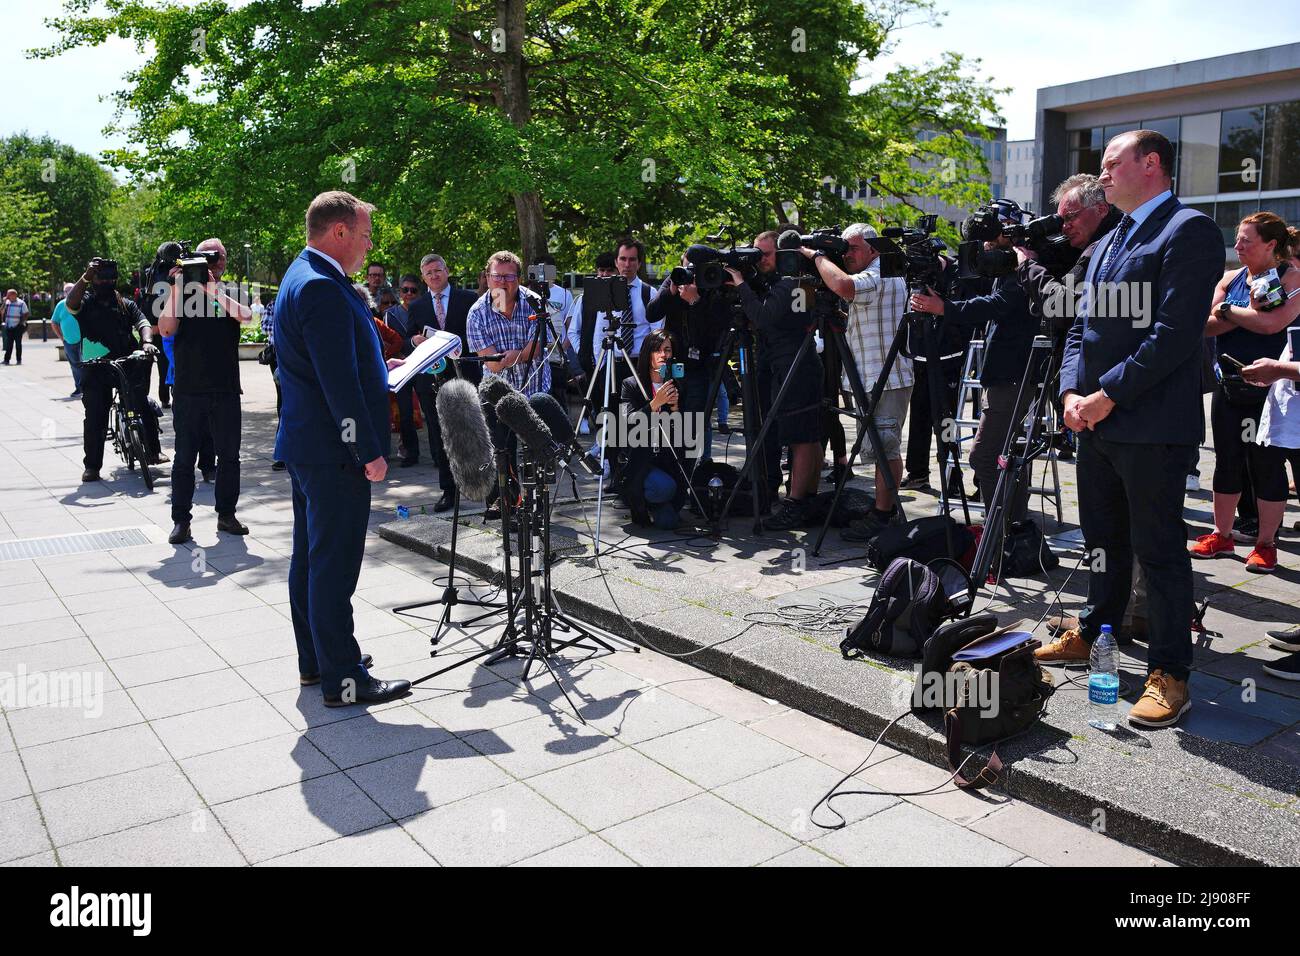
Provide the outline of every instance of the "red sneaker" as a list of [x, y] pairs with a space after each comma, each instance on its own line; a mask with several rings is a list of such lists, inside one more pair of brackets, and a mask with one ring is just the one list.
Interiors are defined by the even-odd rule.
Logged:
[[1246, 570], [1253, 573], [1270, 573], [1275, 570], [1277, 563], [1277, 551], [1275, 546], [1257, 544], [1246, 560]]
[[1213, 532], [1197, 538], [1194, 543], [1189, 546], [1189, 551], [1192, 557], [1200, 559], [1215, 558], [1221, 554], [1230, 555], [1235, 554], [1235, 545], [1231, 536], [1224, 536]]

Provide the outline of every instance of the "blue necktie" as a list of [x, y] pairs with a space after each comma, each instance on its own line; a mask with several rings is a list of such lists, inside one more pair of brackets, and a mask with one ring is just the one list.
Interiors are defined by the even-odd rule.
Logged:
[[1127, 213], [1122, 218], [1116, 228], [1114, 237], [1107, 250], [1106, 256], [1097, 276], [1098, 283], [1107, 281], [1110, 271], [1122, 248], [1128, 233], [1135, 222]]

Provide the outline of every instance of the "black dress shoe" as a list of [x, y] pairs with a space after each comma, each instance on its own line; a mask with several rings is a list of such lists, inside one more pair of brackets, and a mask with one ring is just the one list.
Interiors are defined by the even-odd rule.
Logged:
[[356, 704], [384, 703], [410, 694], [411, 682], [406, 680], [382, 681], [371, 678], [358, 682], [354, 691], [345, 697], [324, 695], [324, 704], [328, 707], [341, 707]]
[[169, 543], [175, 545], [181, 544], [192, 540], [191, 527], [189, 522], [176, 522], [168, 538]]
[[239, 522], [240, 521], [233, 514], [218, 517], [217, 527], [218, 531], [224, 532], [237, 535], [247, 535], [249, 531], [248, 527]]
[[81, 482], [91, 482], [100, 480], [100, 474], [98, 470], [94, 469], [85, 469], [81, 476]]
[[272, 471], [282, 471], [286, 470], [286, 465], [284, 461], [274, 460], [272, 466]]
[[434, 506], [435, 513], [442, 513], [452, 509], [454, 502], [454, 495], [450, 492], [443, 492], [439, 500]]
[[[320, 683], [320, 673], [314, 673], [312, 674], [300, 674], [300, 685], [305, 686], [311, 686]], [[372, 654], [364, 654], [361, 659], [362, 666], [368, 669], [372, 666], [373, 662]]]
[[205, 483], [213, 483], [216, 474], [215, 469], [201, 470], [202, 481]]

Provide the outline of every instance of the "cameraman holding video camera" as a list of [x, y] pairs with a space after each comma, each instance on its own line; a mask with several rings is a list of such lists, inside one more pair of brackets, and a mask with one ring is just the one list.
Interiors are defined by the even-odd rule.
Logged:
[[[978, 480], [981, 500], [988, 507], [995, 492], [1000, 470], [998, 461], [1009, 436], [1020, 426], [1037, 383], [1022, 383], [1039, 323], [1031, 315], [1027, 294], [1014, 273], [996, 278], [991, 295], [947, 302], [929, 288], [909, 299], [909, 309], [946, 316], [950, 325], [974, 328], [985, 324], [984, 356], [980, 379], [982, 391], [982, 411], [969, 459]], [[1009, 522], [1023, 520], [1028, 510], [1029, 480], [1028, 468], [1022, 471], [1006, 510]], [[1023, 217], [1018, 204], [1002, 199], [991, 206], [1002, 226], [1020, 225]], [[985, 250], [1012, 248], [1011, 241], [1004, 235], [985, 243]]]
[[[769, 377], [773, 405], [788, 377], [789, 383], [776, 423], [769, 429], [763, 443], [772, 449], [788, 445], [791, 476], [789, 497], [783, 499], [779, 511], [763, 522], [765, 529], [779, 531], [801, 528], [806, 522], [807, 500], [816, 494], [820, 477], [824, 371], [819, 355], [810, 348], [799, 365], [794, 365], [813, 318], [804, 296], [796, 294], [800, 279], [792, 276], [779, 276], [767, 270], [768, 252], [757, 240], [754, 247], [763, 252], [755, 282], [746, 282], [736, 269], [728, 269], [739, 295], [741, 305], [761, 340], [757, 367]], [[768, 479], [771, 483], [780, 473], [769, 471]], [[774, 453], [768, 452], [769, 467]]]
[[[117, 261], [95, 257], [66, 297], [67, 312], [76, 318], [82, 362], [100, 358], [115, 360], [136, 352], [138, 334], [141, 349], [148, 354], [157, 355], [149, 321], [135, 304], [121, 295], [116, 286], [119, 275]], [[85, 414], [83, 426], [84, 471], [81, 477], [83, 482], [99, 481], [114, 385], [113, 370], [102, 366], [83, 366], [82, 399]], [[159, 464], [169, 460], [160, 451], [158, 422], [150, 410], [148, 399], [150, 364], [130, 363], [127, 368], [136, 407], [144, 411], [144, 423], [150, 464]], [[94, 291], [90, 297], [85, 296], [88, 285]]]
[[[175, 259], [168, 272], [172, 282], [158, 324], [163, 336], [174, 336], [173, 426], [175, 433], [171, 512], [174, 525], [168, 541], [176, 545], [191, 540], [190, 526], [194, 491], [194, 468], [205, 438], [210, 434], [216, 457], [215, 505], [218, 531], [244, 536], [249, 530], [235, 516], [239, 493], [241, 418], [238, 344], [242, 325], [253, 320], [252, 308], [227, 294], [219, 284], [226, 267], [226, 251], [220, 239], [210, 238], [196, 246], [194, 258]], [[207, 260], [203, 282], [186, 280], [186, 267], [197, 273], [197, 259]]]
[[[688, 256], [683, 254], [680, 267], [673, 270], [647, 308], [647, 319], [651, 326], [662, 328], [680, 348], [674, 364], [681, 364], [684, 375], [675, 383], [680, 395], [680, 412], [705, 414], [709, 386], [719, 358], [717, 353], [729, 325], [729, 307], [721, 289], [701, 289], [696, 281], [696, 270], [690, 267]], [[711, 458], [712, 432], [710, 417], [705, 416], [703, 457]]]

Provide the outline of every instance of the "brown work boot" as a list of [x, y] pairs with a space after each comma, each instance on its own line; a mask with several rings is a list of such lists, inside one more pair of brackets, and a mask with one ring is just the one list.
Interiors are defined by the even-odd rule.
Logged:
[[1077, 615], [1051, 615], [1046, 620], [1047, 631], [1054, 637], [1065, 631], [1072, 630], [1077, 630], [1079, 627], [1079, 619]]
[[1153, 728], [1172, 726], [1191, 707], [1188, 683], [1171, 677], [1157, 668], [1148, 677], [1143, 695], [1130, 711], [1127, 718], [1130, 723]]
[[1089, 663], [1091, 646], [1082, 636], [1078, 628], [1072, 628], [1062, 632], [1050, 643], [1034, 651], [1034, 658], [1041, 664], [1054, 664]]

